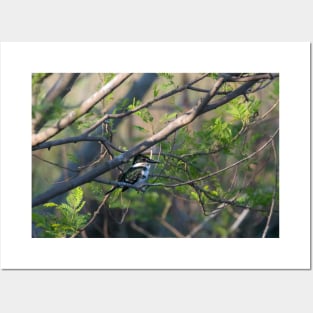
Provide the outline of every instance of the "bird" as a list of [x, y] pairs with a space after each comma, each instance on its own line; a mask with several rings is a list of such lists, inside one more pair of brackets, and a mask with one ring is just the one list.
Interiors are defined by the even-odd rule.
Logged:
[[[147, 181], [149, 174], [151, 164], [155, 163], [159, 163], [159, 161], [157, 161], [153, 160], [146, 156], [142, 154], [139, 154], [135, 156], [132, 166], [123, 173], [120, 176], [118, 180], [119, 182], [123, 182], [134, 185], [135, 187], [139, 187]], [[128, 186], [124, 186], [123, 188], [122, 186], [122, 192], [130, 188]]]

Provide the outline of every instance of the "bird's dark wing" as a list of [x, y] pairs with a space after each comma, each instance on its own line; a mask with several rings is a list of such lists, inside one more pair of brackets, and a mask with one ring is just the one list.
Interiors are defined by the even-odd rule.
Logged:
[[[140, 179], [142, 174], [142, 170], [146, 168], [145, 167], [141, 166], [133, 168], [133, 167], [130, 168], [124, 173], [119, 177], [119, 181], [131, 184], [133, 184]], [[122, 191], [126, 190], [130, 187], [125, 187], [127, 186], [123, 187]]]

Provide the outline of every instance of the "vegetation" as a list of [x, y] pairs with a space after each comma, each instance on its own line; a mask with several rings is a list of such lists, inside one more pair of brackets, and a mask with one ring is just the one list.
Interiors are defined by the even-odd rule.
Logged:
[[[152, 74], [38, 74], [33, 74], [33, 136], [32, 140], [33, 158], [33, 237], [279, 237], [278, 129], [279, 75], [270, 73]], [[161, 163], [153, 165], [146, 188], [130, 188], [122, 193], [118, 177], [130, 166], [133, 159], [138, 153], [148, 154]]]
[[47, 237], [65, 237], [71, 235], [79, 230], [84, 227], [88, 220], [90, 214], [79, 214], [79, 213], [87, 202], [83, 200], [83, 191], [81, 187], [78, 187], [72, 190], [71, 190], [66, 198], [66, 202], [59, 204], [59, 205], [53, 202], [49, 202], [42, 205], [46, 208], [55, 208], [56, 212], [52, 214], [50, 213], [44, 215], [42, 214], [33, 213], [33, 220], [37, 226], [43, 228], [43, 235]]

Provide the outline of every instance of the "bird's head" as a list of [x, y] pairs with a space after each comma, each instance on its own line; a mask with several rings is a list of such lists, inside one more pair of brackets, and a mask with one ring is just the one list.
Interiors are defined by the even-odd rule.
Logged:
[[134, 159], [133, 164], [142, 163], [159, 163], [159, 161], [157, 161], [153, 160], [146, 156], [142, 154], [138, 154]]

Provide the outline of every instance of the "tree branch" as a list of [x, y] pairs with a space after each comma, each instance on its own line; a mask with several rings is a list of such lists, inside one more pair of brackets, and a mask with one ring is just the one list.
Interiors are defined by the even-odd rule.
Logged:
[[[170, 91], [158, 97], [157, 97], [150, 101], [144, 103], [132, 110], [125, 112], [113, 114], [106, 114], [93, 125], [86, 130], [81, 135], [42, 143], [37, 145], [32, 148], [32, 151], [34, 151], [48, 148], [49, 150], [51, 147], [70, 143], [75, 143], [79, 141], [99, 141], [92, 137], [87, 135], [94, 130], [105, 121], [109, 119], [116, 119], [125, 117], [137, 112], [144, 108], [151, 106], [154, 103], [164, 99], [184, 90], [208, 76], [205, 74], [187, 84], [183, 86]], [[114, 149], [118, 151], [115, 147]], [[123, 152], [122, 150], [118, 152]], [[210, 92], [209, 90], [206, 92]]]
[[165, 99], [188, 88], [194, 84], [207, 77], [207, 74], [205, 74], [185, 85], [181, 87], [179, 87], [168, 92], [142, 104], [135, 108], [126, 112], [122, 112], [113, 114], [106, 114], [93, 125], [87, 129], [83, 134], [87, 134], [91, 132], [97, 128], [100, 124], [109, 119], [120, 119], [135, 113], [143, 109], [148, 107], [157, 102]]
[[210, 100], [215, 94], [221, 86], [223, 82], [223, 78], [220, 78], [216, 83], [208, 95], [193, 108], [169, 124], [159, 132], [148, 139], [138, 144], [126, 152], [107, 162], [99, 165], [89, 170], [85, 173], [78, 177], [73, 178], [72, 180], [58, 185], [44, 193], [34, 198], [32, 205], [35, 206], [42, 204], [54, 197], [92, 180], [102, 174], [126, 162], [131, 158], [163, 140], [178, 129], [192, 122], [200, 113], [202, 109]]
[[242, 85], [235, 90], [231, 92], [225, 96], [221, 98], [214, 103], [212, 103], [208, 105], [202, 110], [201, 114], [202, 114], [215, 109], [227, 103], [233, 99], [239, 96], [246, 94], [251, 87], [258, 81], [256, 80], [251, 80]]
[[269, 213], [267, 220], [266, 225], [262, 234], [262, 238], [265, 238], [267, 234], [269, 229], [270, 223], [273, 213], [275, 205], [276, 195], [278, 188], [278, 161], [277, 154], [275, 146], [275, 144], [272, 140], [272, 146], [274, 158], [275, 166], [275, 182], [273, 194], [270, 208]]
[[277, 73], [262, 73], [253, 75], [245, 76], [238, 76], [231, 73], [225, 73], [221, 75], [225, 78], [225, 81], [232, 82], [246, 82], [256, 80], [260, 80], [269, 79], [271, 80], [279, 76]]
[[[86, 183], [128, 161], [129, 159], [162, 141], [179, 129], [189, 124], [200, 115], [205, 113], [218, 107], [243, 94], [257, 82], [256, 80], [248, 81], [224, 97], [211, 104], [210, 102], [224, 82], [224, 78], [220, 77], [205, 98], [199, 101], [195, 107], [178, 117], [167, 125], [157, 133], [153, 135], [149, 138], [139, 143], [130, 149], [111, 160], [105, 163], [100, 164], [93, 168], [67, 182], [59, 184], [44, 193], [39, 195], [33, 199], [32, 205], [35, 206], [45, 203], [50, 199], [56, 196], [66, 192], [76, 187]], [[232, 165], [233, 166], [242, 162], [248, 158], [246, 158]], [[259, 151], [257, 151], [249, 157], [251, 157]], [[205, 179], [204, 177], [197, 180]]]
[[258, 149], [244, 158], [224, 168], [214, 172], [195, 179], [190, 180], [182, 182], [183, 183], [169, 184], [154, 184], [154, 186], [174, 187], [176, 187], [193, 183], [204, 180], [219, 174], [241, 163], [250, 159], [258, 153], [260, 152], [268, 146], [273, 140], [278, 133], [279, 129], [277, 129], [267, 142], [266, 142]]
[[60, 78], [57, 81], [47, 93], [43, 100], [41, 101], [41, 105], [46, 105], [43, 111], [39, 113], [38, 111], [35, 116], [32, 122], [33, 133], [37, 133], [43, 126], [47, 122], [47, 118], [49, 114], [53, 109], [53, 103], [57, 98], [60, 99], [64, 98], [66, 94], [70, 91], [74, 83], [78, 77], [80, 73], [73, 73], [69, 74], [68, 73], [64, 74], [61, 74]]
[[32, 146], [35, 146], [47, 140], [52, 137], [71, 124], [80, 117], [86, 113], [95, 105], [125, 81], [131, 74], [127, 73], [128, 74], [118, 74], [108, 83], [81, 104], [81, 106], [77, 109], [72, 111], [63, 118], [57, 122], [54, 126], [47, 129], [39, 133], [32, 136]]
[[32, 148], [32, 151], [34, 151], [42, 149], [49, 149], [50, 151], [51, 147], [53, 147], [70, 143], [85, 142], [100, 142], [104, 145], [107, 146], [107, 145], [120, 152], [124, 152], [119, 149], [118, 148], [113, 146], [111, 142], [104, 137], [96, 136], [78, 135], [80, 136], [75, 136], [67, 138], [60, 139], [52, 141], [45, 142], [36, 146]]

